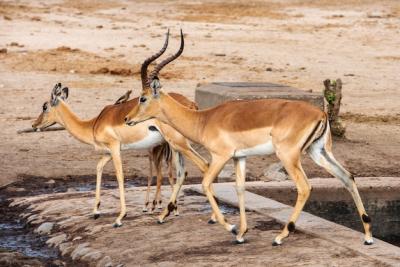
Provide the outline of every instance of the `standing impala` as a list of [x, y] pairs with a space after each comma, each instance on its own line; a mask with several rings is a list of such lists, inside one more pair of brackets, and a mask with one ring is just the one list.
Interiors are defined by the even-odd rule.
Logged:
[[[128, 125], [134, 125], [145, 122], [152, 118], [156, 118], [161, 121], [170, 125], [187, 138], [204, 146], [211, 153], [211, 162], [208, 169], [205, 173], [202, 184], [206, 195], [218, 222], [235, 235], [237, 243], [243, 243], [247, 227], [244, 198], [245, 168], [247, 156], [276, 154], [295, 183], [298, 191], [298, 197], [292, 215], [282, 231], [274, 240], [273, 245], [280, 245], [285, 237], [295, 229], [295, 224], [310, 194], [311, 189], [301, 165], [300, 159], [302, 152], [307, 152], [316, 163], [341, 180], [354, 199], [365, 230], [365, 244], [370, 246], [373, 242], [371, 231], [370, 219], [365, 210], [357, 189], [353, 176], [338, 163], [334, 157], [331, 148], [332, 142], [330, 129], [326, 114], [317, 108], [305, 102], [273, 99], [231, 101], [206, 110], [196, 111], [186, 108], [160, 89], [160, 84], [155, 72], [150, 78], [140, 97], [140, 105], [135, 106], [125, 119]], [[240, 211], [240, 227], [238, 231], [236, 226], [228, 223], [220, 211], [212, 193], [211, 184], [226, 163], [233, 157], [236, 173], [236, 186]], [[173, 56], [165, 60], [157, 71], [176, 58], [182, 53], [184, 45], [183, 35], [181, 30], [181, 45], [179, 51]]]
[[[125, 117], [139, 102], [137, 98], [115, 105], [106, 106], [98, 116], [90, 120], [81, 120], [73, 113], [65, 102], [68, 97], [68, 87], [62, 88], [61, 84], [57, 84], [52, 91], [50, 101], [44, 103], [42, 112], [32, 126], [34, 128], [43, 129], [55, 123], [61, 124], [76, 138], [82, 142], [93, 145], [96, 150], [100, 150], [105, 153], [98, 163], [97, 168], [96, 195], [96, 200], [94, 208], [94, 215], [96, 219], [99, 215], [98, 209], [100, 204], [100, 189], [102, 172], [104, 165], [112, 159], [115, 167], [120, 196], [121, 208], [120, 213], [114, 223], [114, 227], [118, 227], [122, 225], [121, 219], [126, 215], [126, 210], [124, 190], [124, 179], [120, 151], [128, 149], [150, 149], [167, 141], [171, 146], [174, 151], [174, 158], [178, 179], [185, 179], [185, 173], [182, 156], [177, 151], [179, 151], [190, 159], [204, 172], [207, 168], [207, 162], [195, 151], [191, 147], [187, 139], [171, 127], [156, 120], [149, 120], [142, 124], [139, 124], [134, 127], [128, 127], [124, 122]], [[143, 63], [141, 71], [142, 77], [147, 77], [147, 68], [149, 64], [160, 56], [166, 50], [168, 43], [169, 31], [168, 33], [163, 48], [156, 54], [149, 58]], [[170, 93], [172, 97], [190, 109], [196, 108], [195, 104], [180, 94]], [[163, 213], [168, 215], [171, 210], [168, 206]], [[177, 209], [175, 205], [172, 211], [176, 212]]]

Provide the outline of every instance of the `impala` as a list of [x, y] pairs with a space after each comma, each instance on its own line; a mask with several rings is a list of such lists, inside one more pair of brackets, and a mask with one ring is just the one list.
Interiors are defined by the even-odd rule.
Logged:
[[[272, 245], [280, 245], [285, 237], [295, 229], [295, 224], [310, 194], [311, 188], [302, 167], [300, 159], [303, 152], [307, 152], [316, 163], [341, 180], [354, 199], [357, 209], [365, 230], [365, 245], [373, 244], [371, 229], [371, 221], [365, 210], [353, 177], [334, 157], [331, 151], [332, 141], [327, 115], [317, 108], [305, 102], [276, 99], [246, 100], [231, 101], [206, 110], [197, 111], [188, 109], [160, 89], [161, 85], [155, 72], [142, 89], [139, 105], [132, 108], [125, 120], [128, 125], [135, 125], [155, 118], [170, 125], [188, 139], [203, 145], [211, 153], [211, 161], [208, 169], [204, 175], [202, 186], [218, 222], [235, 235], [237, 243], [243, 243], [247, 227], [244, 198], [246, 162], [247, 157], [255, 155], [267, 155], [275, 153], [282, 162], [289, 175], [295, 182], [298, 192], [296, 204], [288, 222], [274, 240]], [[213, 196], [211, 184], [229, 159], [233, 159], [236, 172], [236, 188], [239, 202], [240, 216], [240, 228], [227, 222], [219, 209], [216, 201]], [[182, 53], [184, 45], [183, 35], [181, 30], [181, 43], [180, 48], [176, 54], [163, 61], [157, 71], [178, 57]]]
[[[96, 219], [100, 214], [98, 210], [100, 203], [100, 191], [102, 172], [105, 165], [112, 159], [114, 164], [119, 188], [121, 208], [119, 215], [115, 221], [114, 227], [118, 227], [122, 225], [122, 219], [126, 214], [126, 210], [124, 190], [124, 179], [120, 151], [128, 149], [151, 149], [160, 145], [167, 141], [171, 146], [174, 154], [173, 158], [175, 163], [177, 175], [181, 179], [185, 178], [184, 162], [181, 153], [190, 159], [204, 172], [207, 168], [207, 163], [190, 145], [187, 139], [180, 134], [171, 127], [156, 120], [149, 120], [142, 124], [139, 124], [134, 127], [129, 127], [124, 123], [124, 119], [128, 112], [138, 104], [138, 97], [128, 101], [123, 100], [121, 104], [106, 106], [97, 117], [89, 120], [80, 120], [77, 115], [73, 113], [65, 101], [68, 97], [68, 88], [64, 87], [59, 83], [52, 89], [50, 100], [43, 104], [43, 110], [31, 127], [36, 128], [43, 129], [55, 123], [58, 123], [65, 127], [73, 136], [82, 142], [93, 146], [104, 153], [97, 165], [96, 194], [96, 199], [93, 212]], [[149, 58], [143, 63], [141, 72], [143, 77], [147, 77], [147, 68], [149, 64], [160, 56], [166, 50], [168, 43], [169, 31], [168, 33], [163, 48], [156, 54]], [[169, 93], [172, 97], [190, 109], [197, 108], [196, 104], [179, 94], [173, 93]], [[164, 210], [163, 214], [168, 214], [172, 211], [177, 212], [176, 204], [171, 211], [170, 206]], [[161, 158], [156, 163], [159, 178], [161, 177], [160, 170]], [[159, 148], [150, 155], [156, 155], [164, 148]], [[145, 209], [147, 208], [148, 198], [146, 197]]]

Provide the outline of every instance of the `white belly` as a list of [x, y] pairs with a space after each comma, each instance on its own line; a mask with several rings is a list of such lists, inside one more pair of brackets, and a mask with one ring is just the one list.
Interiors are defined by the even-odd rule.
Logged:
[[121, 150], [135, 149], [137, 150], [144, 149], [148, 149], [158, 145], [164, 142], [164, 139], [161, 134], [157, 131], [148, 131], [148, 135], [144, 138], [134, 143], [124, 144], [121, 145]]
[[237, 150], [235, 151], [234, 156], [235, 157], [244, 157], [258, 155], [269, 155], [273, 153], [275, 151], [273, 146], [272, 141], [266, 143], [255, 146], [254, 147]]

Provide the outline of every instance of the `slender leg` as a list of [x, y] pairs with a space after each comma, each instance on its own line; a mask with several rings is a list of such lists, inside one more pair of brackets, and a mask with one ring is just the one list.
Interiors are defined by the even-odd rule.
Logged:
[[124, 177], [123, 173], [122, 164], [120, 153], [119, 144], [118, 146], [114, 146], [112, 150], [112, 157], [116, 173], [119, 188], [120, 198], [120, 202], [121, 206], [120, 213], [116, 220], [115, 219], [114, 227], [118, 227], [122, 226], [122, 220], [126, 215], [126, 205], [125, 201], [124, 182]]
[[177, 209], [177, 198], [182, 185], [187, 175], [185, 171], [184, 159], [182, 155], [178, 152], [174, 150], [173, 151], [173, 159], [175, 163], [177, 178], [175, 185], [174, 183], [173, 191], [170, 198], [168, 206], [166, 207], [160, 215], [158, 219], [158, 223], [163, 223], [166, 217], [172, 212], [176, 211]]
[[110, 153], [102, 156], [97, 165], [97, 171], [96, 186], [95, 201], [95, 205], [93, 210], [94, 218], [95, 219], [96, 219], [100, 216], [100, 212], [98, 211], [100, 204], [100, 194], [101, 186], [102, 174], [104, 166], [110, 161], [111, 157]]
[[146, 192], [144, 206], [142, 210], [143, 212], [147, 212], [148, 210], [149, 201], [151, 186], [151, 184], [153, 176], [153, 160], [154, 160], [153, 156], [152, 151], [149, 151], [149, 156], [148, 154], [149, 160], [149, 175], [147, 183], [147, 187]]
[[160, 157], [154, 162], [157, 174], [157, 178], [156, 189], [155, 197], [152, 203], [152, 206], [151, 211], [153, 212], [158, 205], [159, 210], [160, 208], [161, 210], [161, 204], [162, 202], [161, 197], [161, 193], [162, 175], [162, 164], [161, 166], [162, 161], [162, 157]]
[[211, 164], [210, 164], [209, 168], [204, 175], [203, 181], [202, 183], [203, 189], [205, 193], [213, 211], [218, 222], [223, 225], [225, 229], [231, 232], [236, 235], [237, 233], [236, 226], [228, 223], [227, 222], [224, 217], [220, 210], [212, 192], [211, 187], [212, 183], [217, 176], [219, 174], [223, 167], [229, 159], [229, 158], [213, 155]]
[[[188, 158], [204, 173], [208, 168], [208, 162], [199, 154], [194, 150], [188, 142], [184, 138], [184, 142], [175, 142], [170, 140], [170, 145], [174, 150], [178, 151]], [[180, 187], [179, 185], [179, 189], [175, 190], [173, 188], [173, 192], [171, 198], [172, 199], [177, 199], [177, 195], [179, 194]], [[209, 223], [212, 224], [216, 223], [216, 219], [214, 214], [212, 214]], [[166, 209], [160, 217], [161, 221], [163, 221], [168, 213]], [[174, 213], [177, 217], [179, 214], [177, 206], [174, 210]], [[172, 167], [171, 163], [168, 167]], [[184, 174], [184, 171], [180, 172]], [[182, 178], [185, 179], [186, 177]], [[176, 163], [175, 166], [177, 166]], [[178, 188], [178, 186], [175, 187]], [[178, 174], [178, 169], [177, 172]]]
[[324, 168], [331, 174], [337, 178], [343, 183], [346, 188], [350, 193], [354, 201], [365, 230], [364, 244], [369, 245], [373, 244], [373, 241], [371, 229], [371, 219], [367, 214], [357, 188], [353, 175], [346, 170], [334, 157], [331, 150], [331, 143], [329, 138], [325, 136], [326, 140], [322, 139], [312, 144], [308, 152], [313, 160], [320, 166]]
[[[214, 212], [212, 212], [211, 216], [208, 222], [208, 224], [215, 224], [217, 221], [216, 216]], [[217, 203], [218, 205], [218, 203], [214, 189], [212, 185], [210, 187], [211, 193], [212, 191], [213, 196]]]
[[282, 244], [282, 240], [289, 235], [289, 232], [293, 232], [295, 229], [295, 224], [305, 204], [309, 197], [311, 191], [311, 187], [308, 182], [305, 174], [302, 168], [298, 152], [292, 158], [285, 154], [284, 158], [283, 156], [278, 150], [277, 155], [282, 161], [288, 173], [295, 183], [297, 188], [298, 194], [297, 200], [292, 214], [289, 220], [289, 222], [284, 228], [281, 233], [277, 236], [273, 242], [274, 246]]
[[236, 180], [236, 188], [238, 197], [240, 213], [240, 225], [239, 232], [236, 237], [236, 243], [240, 244], [245, 242], [243, 237], [244, 235], [247, 231], [247, 225], [245, 205], [244, 195], [245, 191], [245, 187], [246, 167], [246, 158], [244, 157], [240, 157], [242, 158], [238, 158], [234, 159], [234, 163], [236, 172], [237, 179]]
[[[168, 176], [169, 182], [171, 186], [172, 192], [173, 192], [175, 182], [173, 177], [172, 160], [172, 155], [168, 160], [167, 164], [168, 172]], [[173, 212], [175, 216], [179, 216], [178, 206]]]

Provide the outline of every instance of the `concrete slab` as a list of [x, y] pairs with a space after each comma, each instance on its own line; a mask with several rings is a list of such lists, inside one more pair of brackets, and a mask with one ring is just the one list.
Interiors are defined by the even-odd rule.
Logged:
[[[400, 248], [375, 238], [375, 243], [370, 246], [363, 245], [363, 234], [359, 232], [313, 215], [303, 211], [300, 217], [296, 224], [296, 229], [308, 234], [310, 234], [355, 251], [382, 263], [391, 266], [400, 266]], [[273, 218], [282, 223], [286, 223], [294, 207], [289, 206], [268, 198], [246, 191], [245, 193], [246, 205], [246, 209], [252, 210]], [[237, 206], [237, 198], [236, 191], [234, 187], [234, 183], [222, 183], [214, 185], [215, 192], [219, 200]], [[200, 184], [189, 187], [202, 194], [202, 188]], [[255, 186], [261, 182], [248, 182], [247, 186]]]
[[261, 99], [266, 98], [268, 99], [275, 98], [297, 100], [303, 100], [319, 107], [323, 110], [324, 102], [322, 94], [309, 92], [297, 89], [296, 88], [284, 85], [269, 83], [255, 83], [233, 82], [217, 82], [213, 83], [200, 85], [196, 88], [195, 95], [195, 100], [198, 104], [200, 109], [209, 108], [230, 100], [247, 99]]

